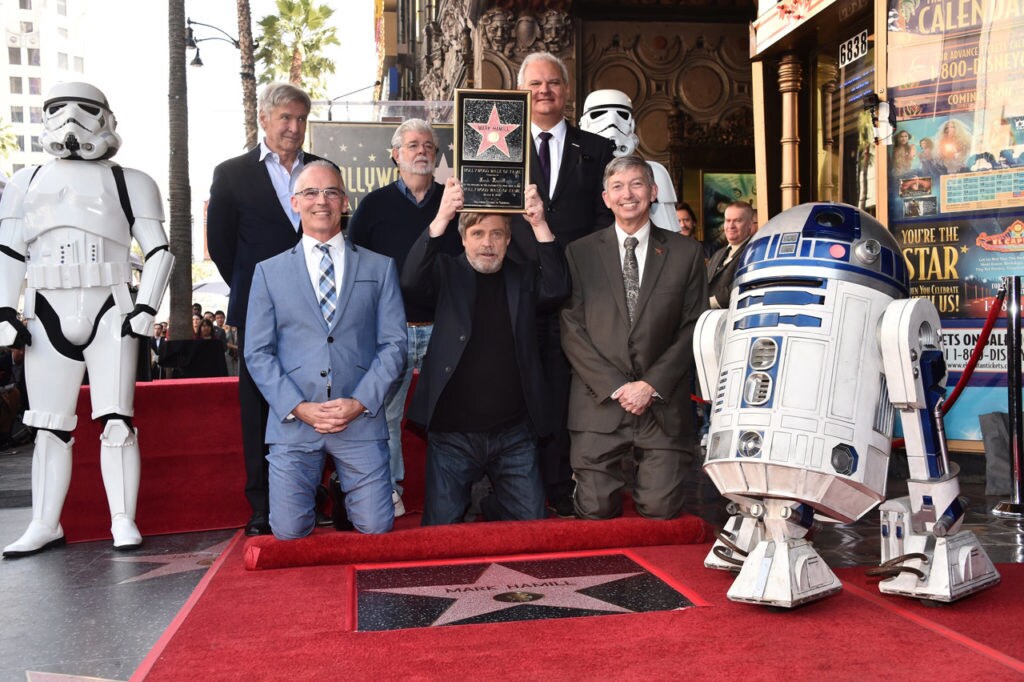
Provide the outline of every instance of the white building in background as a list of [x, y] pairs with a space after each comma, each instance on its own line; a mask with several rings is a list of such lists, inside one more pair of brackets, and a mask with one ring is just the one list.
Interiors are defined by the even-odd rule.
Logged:
[[85, 71], [84, 40], [79, 29], [86, 0], [0, 0], [0, 24], [4, 43], [0, 56], [4, 76], [0, 78], [0, 120], [9, 124], [19, 149], [0, 161], [0, 173], [9, 175], [25, 166], [44, 162], [50, 158], [42, 150], [39, 141], [42, 130], [42, 98], [51, 86], [58, 82], [82, 78]]

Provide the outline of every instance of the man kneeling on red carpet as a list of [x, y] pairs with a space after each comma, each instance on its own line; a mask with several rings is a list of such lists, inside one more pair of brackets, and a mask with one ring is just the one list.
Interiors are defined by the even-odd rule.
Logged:
[[550, 431], [534, 321], [539, 310], [552, 309], [569, 295], [570, 285], [562, 251], [546, 221], [543, 205], [534, 184], [526, 188], [525, 215], [537, 242], [538, 261], [522, 264], [504, 258], [512, 236], [508, 214], [463, 213], [458, 226], [465, 251], [456, 257], [440, 253], [442, 238], [450, 220], [463, 206], [463, 190], [457, 179], [448, 179], [437, 216], [410, 250], [402, 272], [403, 293], [435, 307], [434, 328], [408, 417], [428, 429], [423, 526], [461, 522], [469, 505], [472, 483], [487, 474], [494, 489], [480, 504], [487, 520], [531, 520], [545, 517], [544, 495], [537, 459], [537, 438]]
[[244, 354], [250, 374], [270, 406], [265, 440], [268, 444], [270, 525], [277, 539], [293, 539], [309, 535], [315, 526], [315, 501], [326, 455], [332, 456], [345, 499], [345, 510], [356, 531], [381, 534], [392, 529], [394, 515], [384, 399], [404, 368], [407, 346], [406, 322], [395, 263], [389, 258], [346, 243], [341, 232], [341, 218], [348, 206], [340, 171], [328, 161], [308, 162], [297, 178], [291, 203], [301, 216], [302, 239], [295, 247], [257, 265], [250, 293]]

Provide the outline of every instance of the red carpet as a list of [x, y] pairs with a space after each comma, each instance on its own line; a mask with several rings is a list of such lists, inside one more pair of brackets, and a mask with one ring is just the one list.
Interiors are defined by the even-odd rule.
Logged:
[[381, 535], [365, 535], [324, 530], [304, 539], [283, 542], [267, 536], [250, 538], [245, 547], [245, 567], [250, 570], [367, 562], [421, 561], [434, 559], [603, 549], [607, 548], [700, 543], [711, 537], [710, 529], [697, 517], [688, 516], [669, 521], [655, 521], [637, 517], [588, 522], [576, 520], [550, 519], [538, 521], [471, 523], [400, 530]]
[[[249, 518], [249, 510], [243, 493], [244, 481], [236, 378], [174, 380], [140, 383], [136, 387], [134, 424], [138, 427], [142, 462], [137, 521], [143, 535], [164, 534], [239, 527]], [[88, 386], [81, 390], [77, 411], [79, 424], [74, 433], [73, 475], [61, 522], [69, 541], [88, 541], [111, 538], [109, 512], [100, 474], [99, 449], [100, 424], [92, 421]]]
[[631, 551], [671, 582], [683, 586], [708, 606], [677, 611], [479, 625], [463, 625], [384, 632], [354, 632], [346, 628], [353, 598], [353, 569], [321, 566], [274, 571], [245, 571], [243, 564], [244, 545], [239, 541], [213, 570], [195, 604], [190, 604], [132, 678], [151, 680], [214, 679], [221, 680], [364, 679], [625, 679], [864, 680], [1007, 679], [1024, 674], [1024, 642], [1016, 625], [1022, 618], [1024, 565], [999, 565], [1004, 578], [999, 586], [943, 609], [927, 609], [907, 599], [880, 596], [860, 578], [862, 568], [838, 571], [850, 587], [836, 596], [787, 613], [730, 602], [724, 596], [733, 576], [701, 567], [708, 545], [647, 547]]

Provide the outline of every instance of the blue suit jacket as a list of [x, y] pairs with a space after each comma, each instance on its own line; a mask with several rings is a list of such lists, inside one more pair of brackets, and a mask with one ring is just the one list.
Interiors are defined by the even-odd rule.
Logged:
[[[219, 164], [214, 171], [207, 208], [207, 245], [210, 255], [223, 279], [230, 286], [230, 297], [226, 316], [228, 324], [245, 328], [247, 324], [246, 315], [250, 286], [256, 264], [294, 246], [301, 236], [292, 224], [280, 203], [265, 165], [259, 161], [260, 149], [258, 145], [248, 152]], [[321, 158], [304, 151], [304, 164]]]
[[329, 437], [347, 440], [376, 440], [388, 438], [386, 418], [382, 407], [391, 386], [404, 370], [407, 348], [406, 322], [396, 267], [391, 259], [344, 242], [344, 266], [340, 295], [333, 323], [329, 328], [321, 312], [317, 295], [313, 290], [301, 244], [256, 265], [249, 297], [247, 336], [244, 352], [248, 370], [271, 408], [266, 431], [266, 443], [311, 442], [323, 437], [302, 421], [285, 419], [302, 401], [322, 402], [332, 398], [356, 398], [368, 411], [350, 423], [344, 431]]

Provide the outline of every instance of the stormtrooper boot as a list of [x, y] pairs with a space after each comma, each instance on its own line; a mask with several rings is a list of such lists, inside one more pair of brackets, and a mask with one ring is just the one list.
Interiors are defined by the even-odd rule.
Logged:
[[66, 443], [49, 431], [41, 429], [37, 432], [32, 462], [32, 519], [27, 529], [19, 539], [4, 548], [3, 557], [10, 558], [28, 556], [65, 543], [63, 530], [60, 524], [61, 513], [70, 482], [72, 467], [72, 446], [75, 440]]
[[140, 454], [136, 438], [137, 430], [130, 427], [121, 419], [111, 419], [107, 423], [101, 436], [101, 452], [100, 457], [101, 471], [111, 516], [111, 531], [114, 549], [121, 551], [133, 550], [141, 546], [142, 537], [135, 523], [135, 518], [140, 476]]

